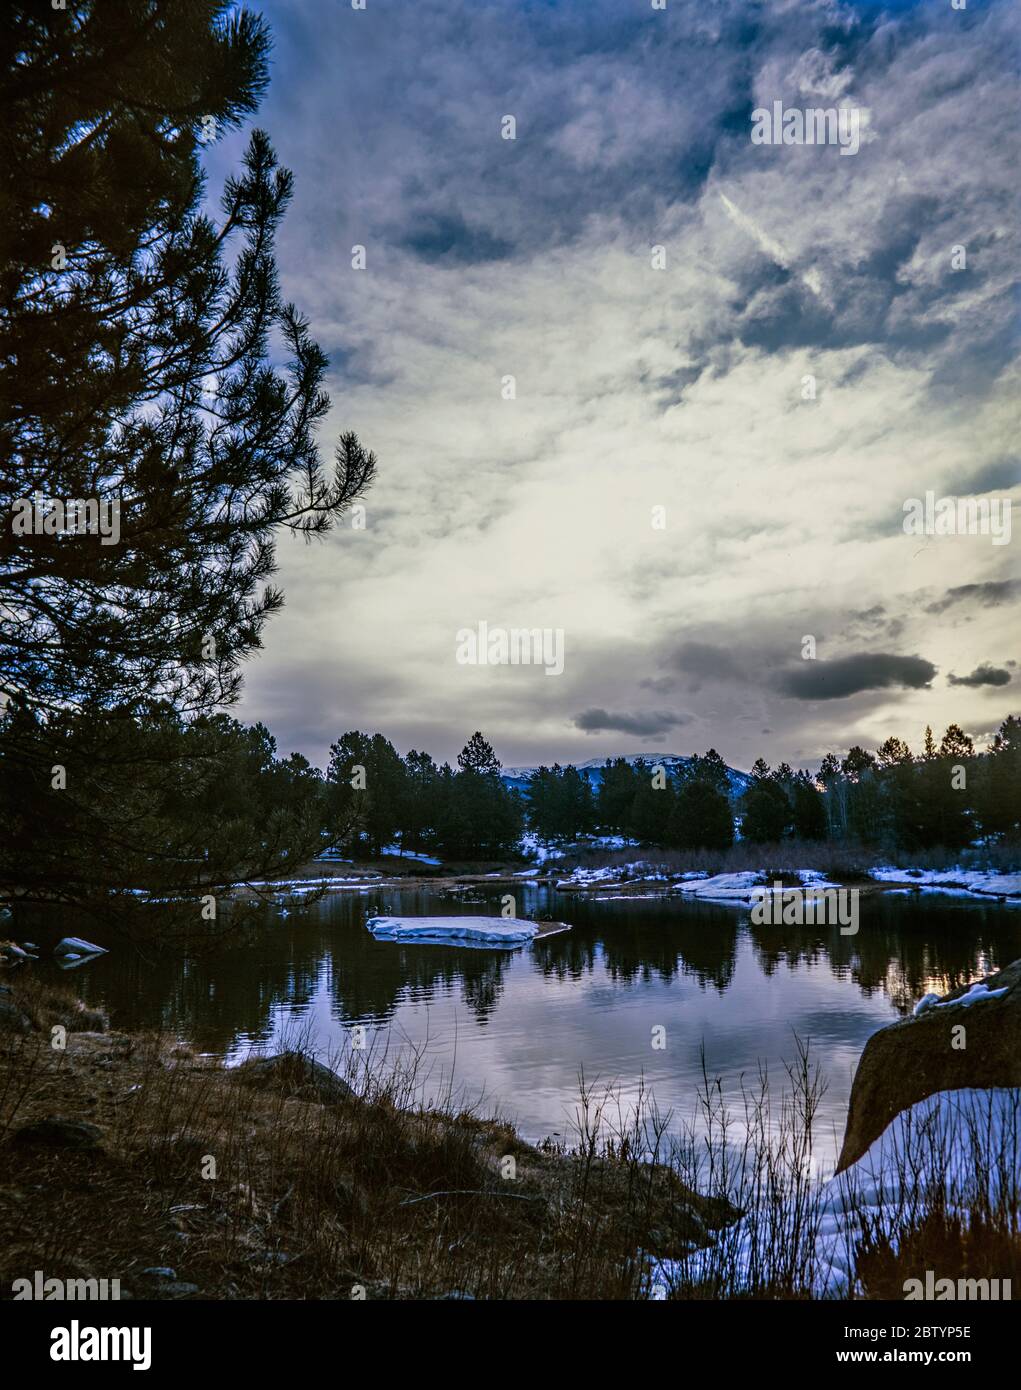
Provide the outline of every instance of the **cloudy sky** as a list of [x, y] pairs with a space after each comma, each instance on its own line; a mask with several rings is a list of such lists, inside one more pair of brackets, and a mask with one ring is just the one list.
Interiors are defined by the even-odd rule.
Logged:
[[[506, 764], [716, 748], [737, 767], [765, 757], [813, 765], [823, 752], [958, 722], [980, 739], [1021, 706], [1021, 539], [904, 534], [906, 499], [968, 494], [1018, 504], [1018, 23], [1014, 6], [994, 0], [879, 5], [807, 0], [525, 0], [369, 0], [361, 11], [340, 0], [273, 0], [262, 7], [276, 37], [272, 84], [258, 117], [297, 183], [278, 249], [281, 280], [332, 360], [325, 452], [341, 429], [355, 429], [381, 461], [362, 531], [342, 526], [321, 544], [280, 541], [280, 579], [287, 601], [248, 672], [242, 716], [266, 720], [282, 745], [320, 760], [341, 731], [360, 727], [449, 759], [481, 727]], [[563, 629], [565, 668], [459, 665], [455, 634], [478, 625]], [[752, 143], [752, 111], [780, 100], [786, 108], [845, 107], [861, 112], [861, 146]], [[207, 160], [213, 187], [240, 155], [242, 135], [216, 145]], [[366, 247], [366, 269], [351, 268], [354, 245]]]

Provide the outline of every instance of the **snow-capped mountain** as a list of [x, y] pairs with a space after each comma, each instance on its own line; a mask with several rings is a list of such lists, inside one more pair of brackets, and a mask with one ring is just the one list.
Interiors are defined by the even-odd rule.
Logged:
[[[650, 766], [663, 766], [669, 774], [688, 765], [692, 760], [690, 756], [671, 754], [647, 753], [643, 754], [624, 755], [631, 766], [641, 761]], [[606, 757], [597, 757], [573, 764], [581, 774], [587, 777], [595, 790], [600, 784]], [[501, 776], [507, 784], [519, 790], [524, 790], [528, 776], [536, 768], [527, 766], [502, 768]], [[752, 780], [749, 774], [728, 766], [727, 771], [731, 798], [735, 799], [741, 796]], [[562, 766], [570, 765], [568, 759]]]

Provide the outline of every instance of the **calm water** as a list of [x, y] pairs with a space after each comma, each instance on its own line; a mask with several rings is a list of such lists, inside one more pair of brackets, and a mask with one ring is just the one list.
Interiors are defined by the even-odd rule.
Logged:
[[[369, 1047], [423, 1050], [430, 1094], [438, 1095], [452, 1082], [471, 1097], [483, 1096], [531, 1139], [570, 1132], [581, 1069], [589, 1082], [614, 1083], [626, 1099], [636, 1095], [643, 1076], [661, 1108], [691, 1117], [703, 1043], [709, 1069], [731, 1086], [764, 1063], [778, 1082], [794, 1054], [793, 1033], [807, 1039], [828, 1083], [821, 1113], [824, 1131], [839, 1145], [853, 1069], [869, 1034], [906, 1013], [928, 988], [941, 991], [1021, 956], [1021, 909], [938, 896], [871, 895], [862, 899], [860, 933], [844, 938], [837, 929], [752, 926], [747, 909], [660, 899], [595, 901], [534, 886], [516, 886], [519, 915], [570, 922], [573, 930], [518, 952], [376, 942], [363, 926], [369, 914], [498, 914], [505, 885], [465, 892], [376, 890], [341, 894], [272, 918], [253, 944], [196, 961], [143, 960], [127, 945], [70, 976], [85, 998], [109, 1007], [116, 1028], [163, 1027], [189, 1039], [201, 1051], [239, 1060], [252, 1048], [275, 1048], [306, 1032], [322, 1057], [348, 1050], [352, 1025], [364, 1025]], [[652, 1029], [666, 1027], [666, 1050], [653, 1050]]]

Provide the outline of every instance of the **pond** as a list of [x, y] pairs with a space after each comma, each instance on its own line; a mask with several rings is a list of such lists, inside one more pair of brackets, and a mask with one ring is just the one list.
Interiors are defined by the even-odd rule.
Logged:
[[755, 926], [746, 908], [661, 898], [597, 898], [515, 883], [518, 915], [568, 922], [573, 929], [516, 951], [376, 941], [364, 926], [367, 915], [498, 914], [507, 883], [464, 890], [375, 888], [359, 893], [338, 892], [271, 918], [252, 943], [195, 960], [145, 959], [125, 945], [68, 976], [86, 1000], [109, 1008], [115, 1029], [162, 1028], [188, 1039], [198, 1051], [240, 1061], [253, 1048], [275, 1050], [304, 1036], [324, 1060], [347, 1052], [360, 1024], [370, 1057], [420, 1055], [427, 1094], [439, 1098], [450, 1088], [511, 1120], [526, 1138], [571, 1137], [581, 1071], [590, 1087], [617, 1086], [625, 1102], [650, 1089], [660, 1109], [691, 1118], [703, 1062], [733, 1096], [742, 1074], [753, 1083], [762, 1064], [776, 1083], [785, 1082], [784, 1064], [796, 1058], [795, 1035], [808, 1042], [827, 1085], [819, 1113], [820, 1162], [830, 1164], [840, 1145], [852, 1075], [866, 1039], [877, 1029], [907, 1014], [922, 993], [950, 988], [1021, 957], [1021, 908], [941, 895], [864, 894], [857, 936], [826, 927]]

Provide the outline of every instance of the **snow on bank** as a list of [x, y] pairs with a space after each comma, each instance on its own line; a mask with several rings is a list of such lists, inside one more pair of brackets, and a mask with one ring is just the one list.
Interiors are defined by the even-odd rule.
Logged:
[[[667, 871], [640, 860], [620, 865], [591, 868], [577, 868], [568, 876], [557, 881], [556, 888], [617, 887], [625, 885], [663, 884], [666, 890], [701, 899], [750, 906], [765, 892], [789, 892], [795, 884], [778, 885], [778, 879], [768, 877], [765, 869], [719, 874], [709, 877], [705, 871]], [[815, 869], [796, 870], [801, 887], [806, 890], [836, 889], [840, 886]], [[789, 880], [794, 876], [786, 872], [785, 877]]]
[[442, 865], [442, 860], [434, 856], [423, 853], [406, 850], [402, 851], [398, 844], [382, 847], [381, 854], [388, 856], [401, 858], [408, 862], [425, 864], [431, 866], [438, 866]]
[[531, 941], [539, 932], [539, 926], [534, 922], [523, 919], [467, 916], [401, 917], [371, 917], [366, 922], [367, 929], [379, 940], [441, 944], [516, 947]]
[[655, 1261], [649, 1281], [651, 1298], [663, 1298], [674, 1284], [689, 1284], [728, 1273], [736, 1289], [753, 1289], [767, 1279], [779, 1234], [814, 1226], [809, 1274], [811, 1291], [816, 1298], [847, 1298], [854, 1280], [855, 1248], [867, 1232], [887, 1237], [895, 1250], [901, 1237], [930, 1211], [940, 1209], [967, 1222], [970, 1213], [997, 1208], [1001, 1202], [1016, 1212], [1021, 1164], [1021, 1088], [989, 1088], [939, 1092], [901, 1112], [855, 1164], [822, 1185], [815, 1206], [803, 1195], [800, 1206], [752, 1213], [713, 1239], [715, 1244], [676, 1261]]
[[983, 980], [973, 984], [964, 994], [952, 999], [945, 999], [934, 993], [928, 993], [922, 997], [914, 1007], [913, 1015], [917, 1016], [934, 1008], [969, 1006], [982, 1001], [1001, 997], [1008, 993], [1008, 985], [991, 991]]
[[577, 868], [568, 876], [557, 881], [556, 888], [573, 887], [583, 887], [591, 885], [617, 885], [625, 883], [640, 883], [655, 882], [668, 883], [678, 876], [652, 867], [644, 861], [632, 861], [625, 864], [592, 868]]
[[882, 866], [870, 870], [871, 877], [878, 882], [908, 883], [924, 889], [956, 890], [966, 895], [989, 896], [1001, 898], [1021, 898], [1021, 873], [1011, 873], [1003, 874], [988, 870], [966, 870], [958, 867], [947, 870], [939, 870]]

